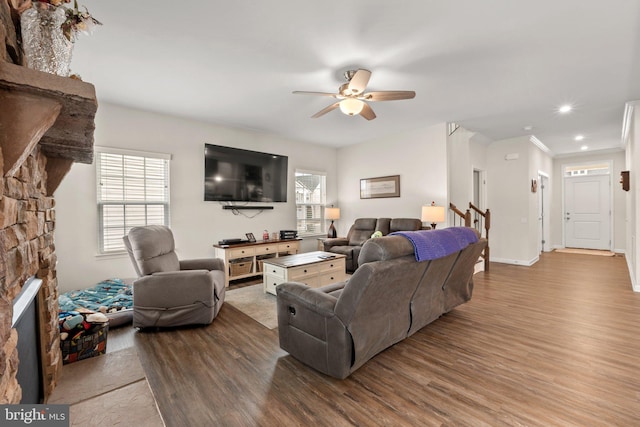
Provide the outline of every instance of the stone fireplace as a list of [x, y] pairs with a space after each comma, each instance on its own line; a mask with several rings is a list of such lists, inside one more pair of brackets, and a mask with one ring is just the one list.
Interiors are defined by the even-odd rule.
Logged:
[[55, 226], [55, 190], [74, 162], [92, 163], [94, 122], [97, 105], [94, 86], [81, 81], [31, 70], [22, 66], [13, 19], [6, 0], [0, 0], [0, 42], [0, 77], [0, 199], [0, 404], [20, 403], [22, 392], [16, 376], [20, 365], [20, 355], [17, 349], [18, 333], [12, 326], [13, 301], [30, 278], [34, 277], [43, 281], [37, 295], [37, 310], [42, 384], [45, 403], [56, 384], [62, 365], [58, 326], [58, 290], [54, 234]]

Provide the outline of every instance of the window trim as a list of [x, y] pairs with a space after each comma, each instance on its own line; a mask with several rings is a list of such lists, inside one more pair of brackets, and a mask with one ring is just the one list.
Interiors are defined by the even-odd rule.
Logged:
[[306, 174], [322, 176], [324, 177], [324, 201], [320, 203], [298, 203], [296, 198], [296, 230], [298, 227], [298, 223], [297, 212], [299, 207], [315, 206], [319, 206], [321, 210], [320, 219], [321, 231], [315, 232], [298, 233], [298, 237], [312, 237], [325, 235], [327, 231], [327, 226], [325, 218], [325, 209], [327, 205], [327, 194], [326, 196], [327, 188], [327, 172], [325, 171], [310, 170], [304, 169], [294, 169], [294, 186], [297, 174]]
[[[111, 147], [95, 146], [96, 161], [95, 162], [95, 174], [96, 180], [95, 184], [96, 194], [95, 199], [98, 218], [98, 225], [97, 229], [98, 237], [98, 251], [97, 256], [103, 257], [107, 257], [112, 255], [116, 256], [127, 253], [126, 248], [118, 250], [105, 250], [104, 245], [104, 216], [103, 212], [104, 206], [113, 205], [123, 206], [130, 205], [142, 205], [146, 206], [155, 205], [160, 205], [164, 206], [164, 221], [165, 225], [170, 226], [170, 208], [171, 202], [170, 181], [170, 163], [173, 155], [167, 153], [140, 151]], [[167, 198], [166, 202], [150, 201], [152, 202], [128, 202], [124, 201], [108, 202], [104, 202], [100, 200], [101, 165], [100, 154], [106, 154], [126, 156], [141, 157], [147, 159], [158, 159], [167, 161], [166, 170], [166, 179], [165, 183], [166, 187]]]

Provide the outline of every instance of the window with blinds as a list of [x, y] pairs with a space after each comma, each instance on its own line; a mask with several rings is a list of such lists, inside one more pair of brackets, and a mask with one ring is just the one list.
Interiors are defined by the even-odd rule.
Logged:
[[169, 225], [169, 155], [137, 152], [115, 149], [98, 149], [96, 153], [97, 193], [97, 201], [99, 217], [99, 241], [101, 253], [111, 253], [125, 250], [122, 238], [133, 226], [156, 225]]
[[324, 215], [326, 200], [326, 174], [319, 172], [296, 171], [296, 196], [297, 218], [297, 230], [299, 236], [323, 234], [325, 232]]

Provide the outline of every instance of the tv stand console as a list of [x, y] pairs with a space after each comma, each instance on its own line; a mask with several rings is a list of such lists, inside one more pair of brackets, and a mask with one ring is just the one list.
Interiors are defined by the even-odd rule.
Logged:
[[262, 263], [264, 259], [273, 258], [286, 255], [297, 254], [300, 249], [300, 239], [288, 239], [286, 240], [271, 240], [229, 245], [214, 244], [215, 257], [223, 260], [225, 265], [225, 287], [229, 287], [229, 282], [234, 280], [252, 277], [257, 277], [263, 275]]

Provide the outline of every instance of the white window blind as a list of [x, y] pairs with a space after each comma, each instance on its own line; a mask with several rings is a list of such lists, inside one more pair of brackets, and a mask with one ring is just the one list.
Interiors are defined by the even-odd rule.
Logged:
[[326, 200], [326, 174], [321, 172], [296, 171], [296, 196], [297, 218], [297, 227], [298, 235], [316, 235], [325, 233], [325, 226], [324, 215]]
[[99, 218], [99, 237], [101, 253], [111, 253], [125, 250], [122, 238], [132, 227], [157, 224], [162, 225], [169, 225], [169, 156], [161, 154], [128, 152], [128, 150], [104, 149], [96, 152], [97, 190], [97, 199]]

